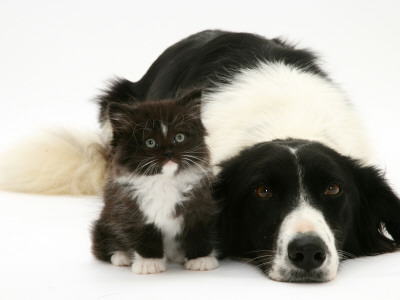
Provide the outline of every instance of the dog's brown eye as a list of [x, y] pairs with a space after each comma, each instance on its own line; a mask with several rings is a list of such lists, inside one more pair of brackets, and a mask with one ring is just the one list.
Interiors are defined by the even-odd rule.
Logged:
[[335, 184], [328, 186], [328, 187], [325, 191], [325, 195], [330, 196], [334, 196], [339, 194], [341, 190], [340, 186], [336, 184]]
[[258, 197], [265, 199], [267, 199], [271, 197], [272, 195], [272, 191], [271, 193], [270, 189], [265, 186], [259, 186], [256, 191]]

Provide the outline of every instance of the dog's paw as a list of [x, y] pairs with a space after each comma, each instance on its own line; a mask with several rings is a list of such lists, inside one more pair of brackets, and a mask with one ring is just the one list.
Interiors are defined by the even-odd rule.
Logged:
[[139, 257], [135, 257], [135, 259], [132, 265], [132, 272], [136, 274], [152, 274], [164, 272], [166, 269], [166, 259], [151, 259]]
[[131, 264], [131, 257], [129, 254], [129, 253], [121, 251], [117, 251], [113, 253], [111, 257], [111, 263], [115, 266], [130, 266]]
[[213, 256], [207, 256], [205, 257], [201, 257], [194, 259], [189, 260], [185, 263], [185, 267], [187, 270], [198, 271], [207, 271], [216, 269], [219, 265], [218, 260]]

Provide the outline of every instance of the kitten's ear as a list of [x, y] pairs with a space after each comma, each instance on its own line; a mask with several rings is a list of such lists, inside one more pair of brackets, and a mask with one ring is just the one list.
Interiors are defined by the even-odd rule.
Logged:
[[200, 106], [202, 93], [203, 93], [203, 89], [199, 88], [198, 89], [194, 89], [178, 93], [178, 104], [182, 106], [187, 106], [196, 107], [198, 108]]
[[112, 126], [112, 130], [114, 135], [118, 134], [132, 126], [135, 117], [137, 112], [135, 105], [129, 104], [123, 104], [113, 103], [108, 106], [108, 112], [109, 120]]
[[103, 94], [98, 97], [97, 101], [100, 107], [100, 122], [102, 123], [106, 121], [108, 117], [108, 108], [111, 104], [116, 103], [122, 104], [126, 103], [132, 104], [135, 100], [137, 93], [136, 88], [136, 84], [128, 80], [121, 78], [117, 78], [111, 81], [108, 85], [107, 89], [103, 90]]

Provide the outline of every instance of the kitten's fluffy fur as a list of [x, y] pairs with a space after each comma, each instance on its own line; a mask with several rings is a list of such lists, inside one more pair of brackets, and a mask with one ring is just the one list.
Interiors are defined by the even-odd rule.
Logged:
[[111, 170], [104, 192], [105, 205], [99, 220], [95, 222], [93, 230], [93, 252], [96, 257], [119, 266], [132, 264], [132, 271], [139, 274], [156, 273], [166, 270], [166, 260], [184, 263], [188, 270], [210, 270], [217, 267], [218, 263], [213, 253], [213, 235], [214, 219], [217, 212], [216, 204], [211, 196], [210, 187], [212, 172], [209, 162], [209, 153], [204, 141], [205, 131], [200, 119], [199, 105], [194, 101], [188, 101], [184, 100], [147, 101], [143, 103], [123, 104], [113, 103], [108, 106], [107, 116], [103, 121], [111, 127], [104, 126], [106, 137], [110, 142]]

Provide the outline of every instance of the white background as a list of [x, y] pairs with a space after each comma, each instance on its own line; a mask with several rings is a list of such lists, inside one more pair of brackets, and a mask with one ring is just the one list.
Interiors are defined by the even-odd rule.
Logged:
[[[31, 1], [1, 0], [0, 12], [0, 153], [21, 139], [31, 136], [43, 128], [59, 126], [79, 128], [83, 130], [96, 130], [97, 111], [93, 100], [109, 79], [119, 76], [135, 81], [142, 76], [150, 65], [165, 48], [190, 34], [206, 29], [221, 29], [256, 33], [270, 38], [280, 36], [303, 47], [314, 49], [321, 57], [323, 67], [342, 88], [361, 115], [376, 153], [377, 162], [386, 172], [386, 176], [395, 190], [400, 193], [400, 116], [399, 112], [400, 84], [400, 1], [232, 1], [84, 1]], [[95, 261], [90, 254], [89, 230], [91, 221], [96, 218], [101, 202], [98, 197], [53, 197], [0, 192], [0, 298], [61, 299], [90, 299], [219, 298], [246, 299], [251, 297], [289, 299], [333, 298], [400, 299], [400, 253], [390, 254], [344, 262], [336, 279], [326, 284], [290, 284], [273, 282], [248, 265], [227, 261], [216, 271], [201, 273], [185, 271], [180, 266], [170, 265], [167, 272], [159, 275], [139, 276], [131, 274], [128, 268], [118, 268]]]

